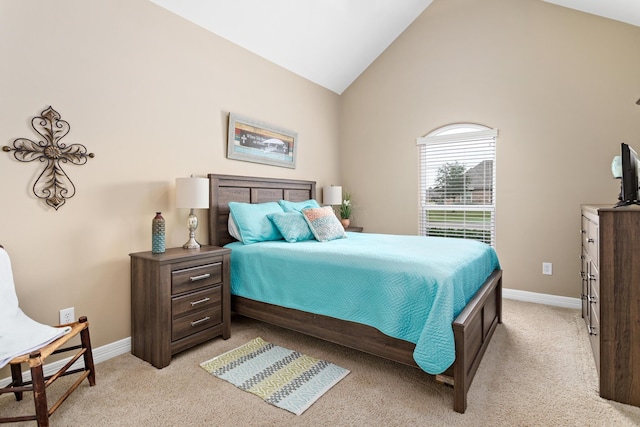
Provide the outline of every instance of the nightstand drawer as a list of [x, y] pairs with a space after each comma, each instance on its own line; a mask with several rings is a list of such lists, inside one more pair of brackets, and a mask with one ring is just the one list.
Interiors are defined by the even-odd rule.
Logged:
[[220, 305], [222, 297], [222, 287], [218, 285], [214, 287], [172, 298], [172, 318], [175, 319], [193, 311], [198, 311]]
[[203, 309], [172, 321], [172, 340], [174, 341], [192, 334], [222, 323], [222, 313], [220, 305], [204, 310]]
[[172, 295], [174, 295], [209, 286], [222, 282], [222, 263], [219, 262], [215, 263], [209, 264], [178, 270], [171, 271], [172, 281]]

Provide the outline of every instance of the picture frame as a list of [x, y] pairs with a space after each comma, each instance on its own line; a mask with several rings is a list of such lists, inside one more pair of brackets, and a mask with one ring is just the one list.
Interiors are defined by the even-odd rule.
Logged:
[[227, 158], [282, 167], [296, 168], [296, 157], [298, 146], [298, 136], [296, 132], [255, 120], [231, 112], [229, 116], [228, 137]]

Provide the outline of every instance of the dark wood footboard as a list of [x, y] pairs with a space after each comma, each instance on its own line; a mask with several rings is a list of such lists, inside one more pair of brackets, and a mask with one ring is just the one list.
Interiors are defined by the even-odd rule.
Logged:
[[502, 322], [502, 271], [496, 269], [481, 288], [454, 321], [453, 326], [456, 350], [456, 359], [453, 366], [454, 386], [454, 410], [461, 413], [465, 412], [467, 405], [467, 393], [491, 338], [498, 324]]
[[[418, 367], [413, 358], [414, 344], [387, 336], [376, 329], [365, 325], [260, 302], [240, 297], [232, 296], [232, 310], [238, 314], [348, 347], [414, 367]], [[445, 373], [435, 376], [438, 381], [452, 385], [454, 389], [454, 410], [461, 413], [465, 412], [467, 404], [467, 393], [491, 337], [498, 323], [501, 323], [501, 285], [502, 271], [496, 269], [453, 323], [456, 351], [456, 361]]]

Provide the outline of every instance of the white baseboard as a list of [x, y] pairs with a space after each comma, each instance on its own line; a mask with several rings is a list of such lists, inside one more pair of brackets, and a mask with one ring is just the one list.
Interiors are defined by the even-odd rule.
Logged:
[[581, 309], [581, 301], [579, 298], [575, 298], [544, 294], [525, 291], [509, 289], [503, 289], [503, 298], [548, 305], [574, 309]]
[[[116, 356], [130, 352], [131, 348], [131, 338], [127, 336], [127, 338], [93, 349], [92, 353], [93, 353], [94, 364], [100, 363]], [[72, 358], [68, 358], [45, 365], [43, 370], [46, 377], [53, 374], [67, 363]], [[81, 358], [72, 365], [71, 369], [81, 369], [83, 366], [83, 359]], [[11, 378], [8, 377], [0, 380], [0, 387], [5, 387], [11, 382]], [[31, 381], [31, 375], [29, 370], [23, 372], [24, 381]]]
[[[510, 299], [574, 309], [581, 309], [581, 299], [566, 297], [509, 289], [503, 289], [503, 298]], [[121, 340], [93, 349], [94, 364], [99, 363], [120, 355], [130, 352], [131, 348], [131, 338], [128, 337]], [[69, 359], [62, 360], [45, 365], [44, 370], [45, 376], [51, 375], [63, 366]], [[12, 380], [8, 377], [0, 380], [0, 387], [6, 387]], [[80, 360], [73, 365], [71, 369], [77, 369], [82, 368], [82, 361]], [[23, 372], [25, 382], [30, 380], [30, 371]]]

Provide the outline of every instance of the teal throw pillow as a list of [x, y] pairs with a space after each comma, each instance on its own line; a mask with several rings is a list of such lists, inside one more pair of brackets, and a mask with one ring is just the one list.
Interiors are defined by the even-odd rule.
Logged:
[[315, 238], [311, 231], [301, 212], [295, 212], [289, 212], [269, 214], [267, 216], [276, 226], [286, 241], [292, 243], [302, 241], [311, 240]]
[[297, 202], [293, 202], [285, 200], [281, 200], [278, 202], [282, 208], [284, 212], [302, 212], [303, 209], [312, 208], [318, 208], [320, 207], [317, 201], [313, 199], [309, 199], [309, 200]]
[[281, 240], [282, 236], [273, 223], [266, 215], [276, 213], [282, 213], [283, 211], [279, 204], [275, 202], [259, 203], [255, 204], [235, 202], [229, 202], [230, 215], [232, 216], [241, 240], [244, 244], [250, 244], [264, 241]]

